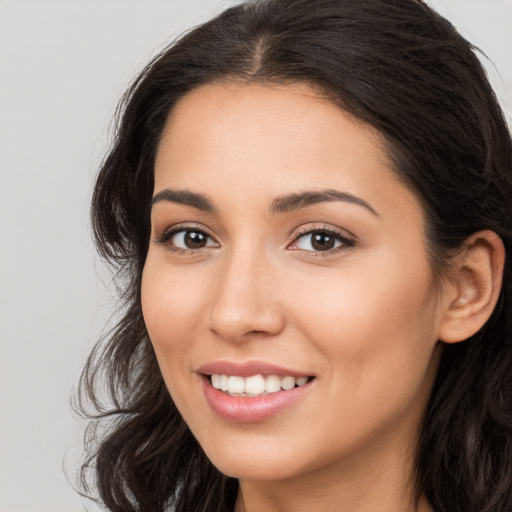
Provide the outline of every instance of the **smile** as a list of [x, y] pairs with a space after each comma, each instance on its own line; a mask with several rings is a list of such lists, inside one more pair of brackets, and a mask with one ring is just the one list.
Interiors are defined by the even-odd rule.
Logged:
[[259, 374], [246, 377], [235, 375], [211, 374], [211, 383], [214, 388], [224, 392], [231, 396], [246, 397], [251, 398], [279, 392], [283, 390], [288, 391], [296, 387], [300, 387], [304, 385], [308, 382], [308, 377], [302, 377], [296, 378], [292, 376], [287, 376], [281, 377], [277, 375], [272, 375], [264, 376]]
[[[316, 377], [300, 377], [269, 375], [264, 377], [258, 374], [246, 377], [224, 374], [203, 375], [201, 381], [205, 398], [213, 412], [225, 420], [237, 423], [253, 423], [267, 420], [287, 409], [304, 400], [316, 383]], [[260, 391], [265, 385], [264, 390], [259, 393], [249, 393], [245, 390]], [[226, 392], [220, 388], [221, 383], [227, 385]], [[265, 391], [269, 385], [270, 391]]]

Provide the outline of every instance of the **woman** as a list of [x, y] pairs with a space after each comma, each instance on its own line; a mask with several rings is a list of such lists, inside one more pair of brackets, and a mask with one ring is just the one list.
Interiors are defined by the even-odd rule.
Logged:
[[[483, 71], [469, 44], [444, 20], [419, 0], [268, 0], [235, 7], [185, 35], [146, 67], [125, 96], [116, 138], [98, 176], [93, 201], [93, 228], [100, 253], [122, 273], [124, 307], [120, 323], [91, 357], [83, 375], [82, 390], [98, 410], [88, 440], [95, 440], [83, 477], [91, 466], [102, 502], [111, 511], [332, 511], [512, 511], [512, 334], [511, 329], [512, 179], [512, 143], [504, 119]], [[111, 402], [101, 402], [102, 375], [106, 376]]]

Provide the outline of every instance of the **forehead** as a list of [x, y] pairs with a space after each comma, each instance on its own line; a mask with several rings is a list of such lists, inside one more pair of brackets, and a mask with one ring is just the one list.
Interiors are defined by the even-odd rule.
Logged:
[[[302, 154], [316, 146], [328, 147], [336, 137], [340, 143], [349, 142], [353, 146], [365, 142], [367, 147], [373, 144], [375, 150], [374, 155], [389, 163], [384, 147], [384, 141], [379, 132], [368, 124], [360, 121], [339, 106], [328, 100], [311, 87], [303, 84], [282, 85], [272, 84], [249, 84], [228, 82], [204, 85], [193, 90], [180, 99], [171, 111], [163, 134], [164, 143], [181, 142], [188, 141], [187, 149], [201, 137], [201, 142], [228, 143], [232, 149], [234, 143], [248, 143], [252, 141], [255, 150], [259, 149], [257, 142], [266, 138], [267, 142], [274, 141], [269, 150], [278, 145], [302, 147]], [[310, 142], [306, 146], [302, 143], [306, 140]], [[331, 136], [327, 137], [329, 131]]]
[[305, 85], [281, 85], [223, 83], [202, 86], [185, 95], [173, 109], [164, 130], [155, 165], [155, 193], [166, 188], [183, 188], [200, 191], [223, 200], [235, 195], [241, 202], [260, 196], [275, 196], [307, 188], [340, 189], [386, 207], [391, 203], [407, 203], [420, 211], [420, 206], [414, 194], [403, 186], [392, 169], [392, 164], [386, 152], [383, 138], [375, 128], [359, 120], [340, 107], [322, 97], [313, 89]]

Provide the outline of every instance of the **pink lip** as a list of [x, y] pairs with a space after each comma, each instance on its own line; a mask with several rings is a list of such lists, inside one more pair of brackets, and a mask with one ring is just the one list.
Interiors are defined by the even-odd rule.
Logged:
[[203, 376], [201, 380], [203, 385], [203, 390], [207, 401], [211, 408], [216, 414], [225, 419], [233, 422], [244, 423], [251, 423], [261, 421], [268, 419], [299, 401], [310, 389], [314, 382], [313, 380], [301, 386], [287, 391], [284, 390], [254, 398], [231, 396], [213, 387], [208, 377]]
[[205, 397], [212, 410], [219, 416], [229, 421], [241, 423], [250, 423], [262, 421], [275, 415], [294, 404], [307, 394], [314, 384], [314, 379], [301, 386], [288, 390], [283, 390], [256, 397], [246, 397], [232, 396], [213, 387], [209, 376], [213, 374], [226, 375], [234, 375], [244, 377], [258, 374], [263, 375], [292, 376], [296, 378], [310, 376], [310, 375], [266, 363], [253, 361], [242, 364], [238, 364], [225, 361], [218, 361], [203, 365], [197, 370], [201, 375], [201, 381]]
[[227, 361], [215, 361], [201, 366], [196, 372], [206, 375], [210, 375], [214, 374], [247, 377], [260, 374], [264, 376], [275, 375], [282, 377], [287, 376], [292, 376], [296, 378], [312, 376], [309, 374], [299, 372], [269, 363], [256, 361], [249, 361], [241, 364]]

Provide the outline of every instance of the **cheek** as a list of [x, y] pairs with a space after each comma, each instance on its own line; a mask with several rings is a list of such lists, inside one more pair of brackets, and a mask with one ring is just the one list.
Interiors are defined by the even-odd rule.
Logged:
[[204, 291], [192, 277], [188, 275], [189, 270], [171, 270], [163, 265], [149, 254], [143, 271], [141, 293], [141, 302], [143, 315], [147, 330], [160, 364], [164, 358], [171, 362], [175, 359], [167, 356], [172, 354], [183, 353], [189, 348], [195, 337], [196, 321], [204, 312]]
[[[172, 269], [158, 258], [153, 256], [150, 251], [143, 272], [141, 292], [141, 305], [146, 328], [153, 347], [164, 382], [177, 408], [188, 421], [197, 413], [189, 407], [191, 376], [196, 380], [196, 376], [191, 374], [193, 366], [191, 360], [198, 338], [198, 320], [205, 317], [204, 300], [205, 288], [201, 286], [187, 268], [179, 269]], [[196, 423], [202, 419], [196, 417], [192, 422]]]
[[405, 263], [397, 258], [378, 255], [377, 262], [370, 262], [358, 269], [353, 268], [315, 280], [296, 281], [296, 287], [290, 290], [296, 311], [293, 317], [298, 323], [297, 329], [314, 342], [330, 364], [333, 374], [359, 381], [363, 384], [391, 376], [393, 372], [400, 374], [407, 373], [410, 368], [427, 368], [437, 340], [435, 334], [435, 295], [432, 288], [428, 263], [424, 261]]
[[[385, 275], [367, 271], [360, 274], [353, 272], [350, 277], [336, 279], [336, 286], [326, 281], [309, 287], [308, 293], [294, 291], [295, 297], [300, 297], [301, 310], [296, 310], [297, 330], [314, 344], [323, 362], [323, 378], [328, 385], [325, 397], [337, 407], [331, 407], [330, 424], [349, 440], [369, 438], [378, 428], [400, 424], [411, 428], [421, 415], [426, 404], [437, 368], [436, 339], [430, 313], [435, 305], [430, 289], [428, 268], [417, 268], [405, 273], [403, 268], [388, 266]], [[339, 441], [339, 434], [332, 434], [332, 447]], [[340, 429], [343, 424], [348, 430]]]

